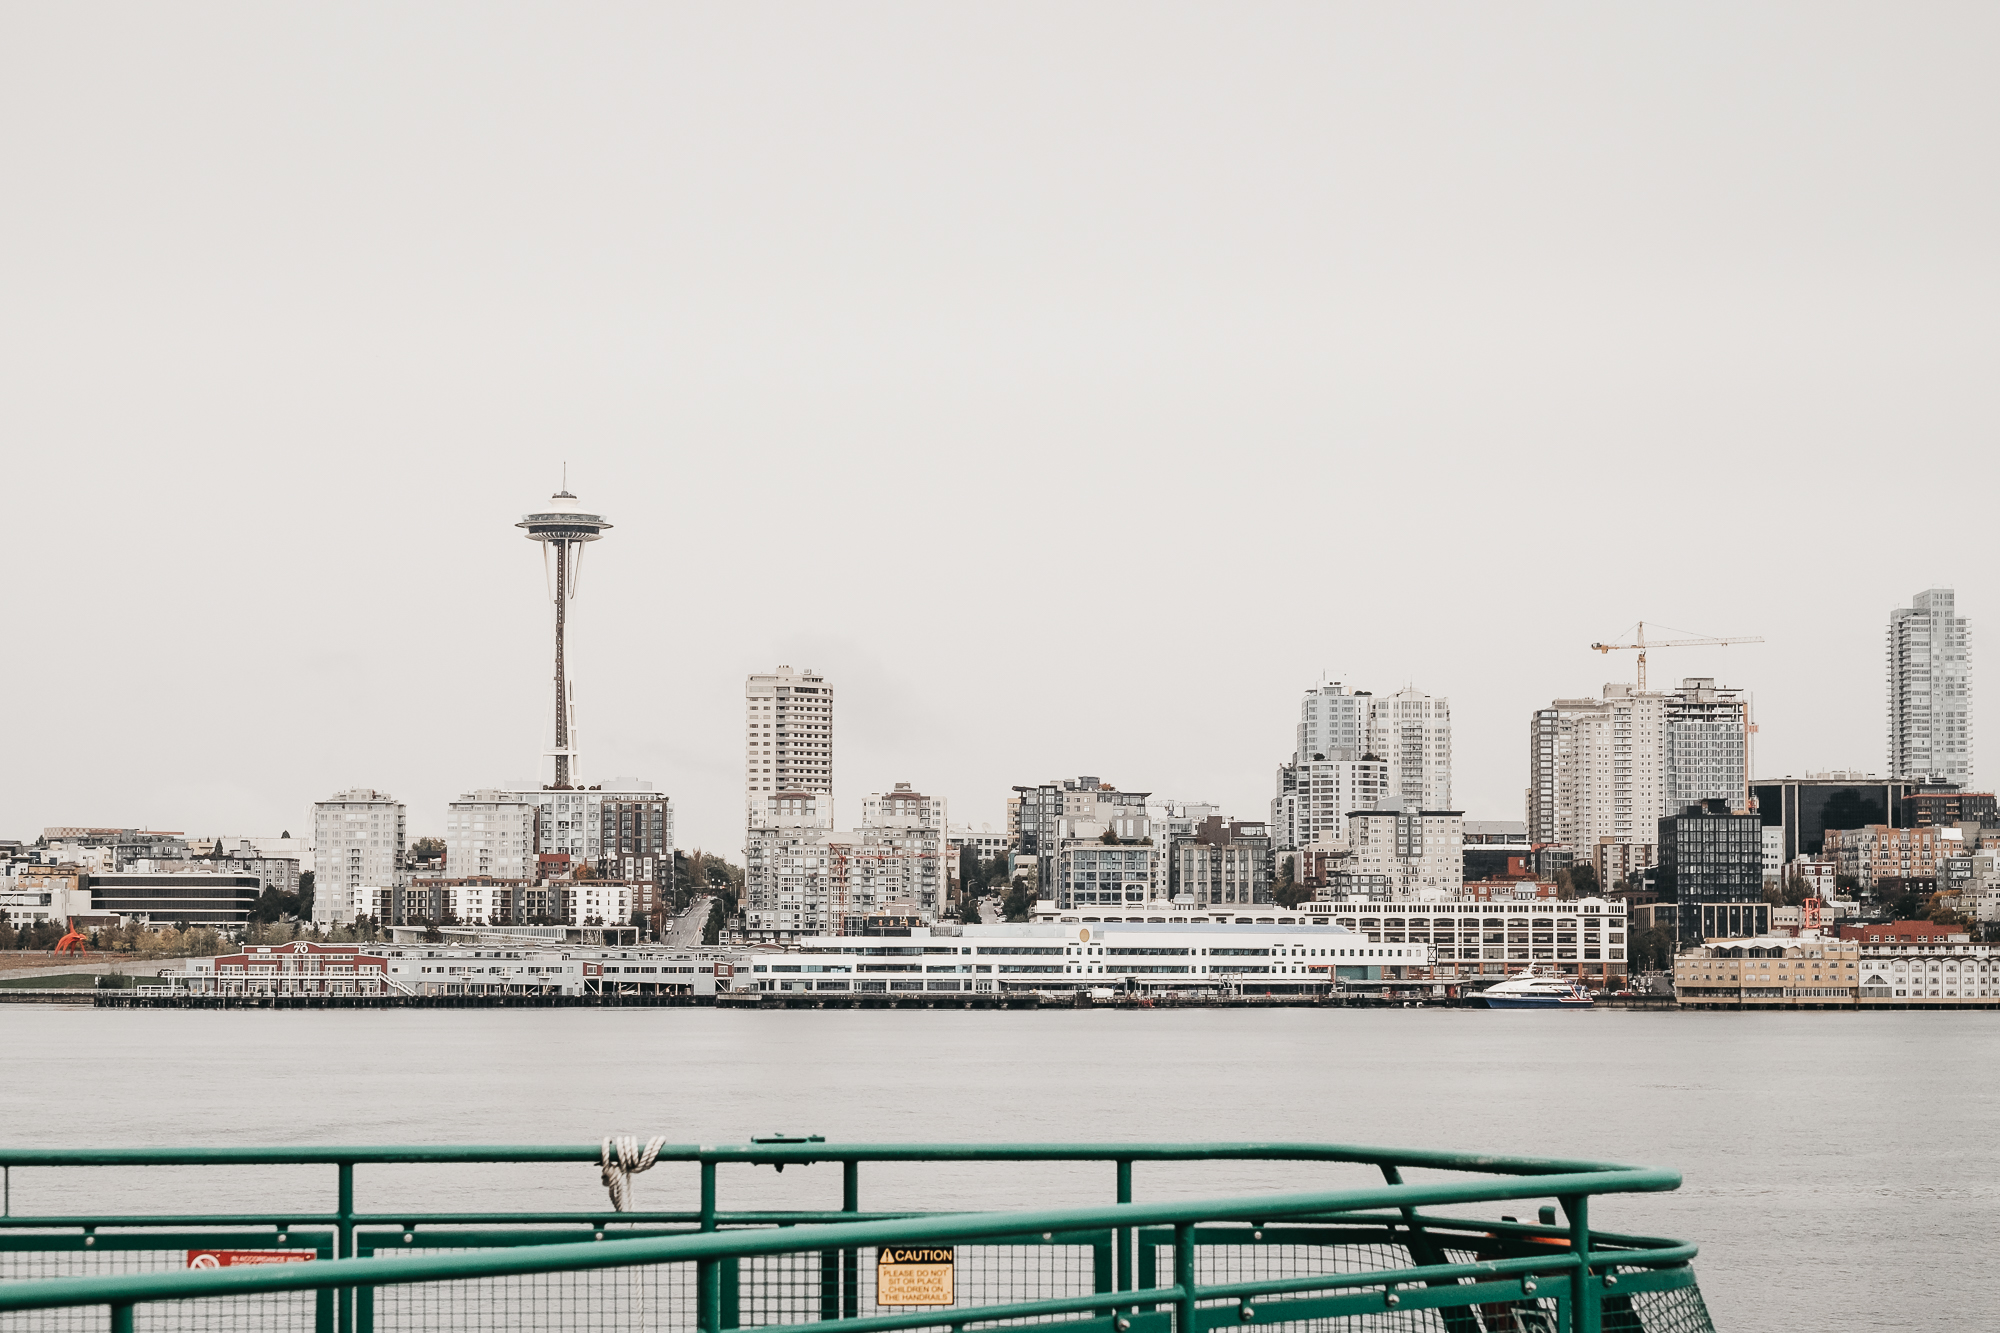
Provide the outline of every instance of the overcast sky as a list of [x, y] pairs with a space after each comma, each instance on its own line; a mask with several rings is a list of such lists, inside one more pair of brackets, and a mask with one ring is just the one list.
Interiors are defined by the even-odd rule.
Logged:
[[1766, 644], [1655, 653], [1654, 680], [1709, 673], [1757, 692], [1760, 773], [1884, 766], [1885, 618], [1922, 587], [1954, 584], [1980, 644], [1993, 631], [2000, 207], [2000, 7], [1812, 4], [1505, 5], [10, 5], [0, 10], [0, 418], [12, 546], [0, 837], [73, 822], [233, 833], [301, 832], [312, 800], [365, 784], [410, 802], [412, 835], [438, 831], [455, 793], [533, 772], [546, 738], [550, 621], [539, 554], [511, 525], [560, 481], [617, 525], [589, 554], [571, 636], [586, 780], [644, 775], [675, 798], [683, 846], [741, 847], [743, 676], [786, 662], [835, 683], [838, 813], [899, 779], [948, 797], [955, 820], [1001, 824], [1009, 785], [1080, 774], [1262, 817], [1304, 691], [1324, 674], [1382, 692], [1410, 683], [1453, 701], [1456, 799], [1469, 818], [1522, 819], [1530, 710], [1632, 673], [1587, 647], [1639, 621]]

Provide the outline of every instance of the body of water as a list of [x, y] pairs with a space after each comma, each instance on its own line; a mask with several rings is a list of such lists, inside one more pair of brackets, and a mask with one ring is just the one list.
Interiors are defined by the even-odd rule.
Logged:
[[[0, 1140], [19, 1145], [578, 1143], [625, 1131], [687, 1143], [739, 1142], [773, 1130], [865, 1141], [1303, 1140], [1580, 1157], [1677, 1168], [1687, 1179], [1678, 1194], [1609, 1199], [1592, 1210], [1597, 1225], [1697, 1241], [1702, 1284], [1721, 1333], [1831, 1328], [1932, 1330], [1994, 1327], [1991, 1298], [1978, 1283], [2000, 1233], [2000, 1013], [1745, 1014], [1484, 1012], [1459, 1010], [855, 1011], [738, 1012], [701, 1009], [301, 1012], [114, 1011], [21, 1005], [0, 1008]], [[863, 1207], [1025, 1206], [1110, 1200], [1109, 1167], [864, 1168]], [[420, 1196], [430, 1208], [603, 1206], [594, 1167], [362, 1173], [362, 1208]], [[189, 1210], [249, 1203], [242, 1172], [91, 1172], [86, 1181], [21, 1170], [13, 1180], [16, 1212], [103, 1207]], [[1141, 1167], [1140, 1199], [1369, 1182], [1372, 1177], [1333, 1167]], [[838, 1206], [838, 1169], [724, 1173], [723, 1205]], [[693, 1207], [693, 1171], [663, 1167], [638, 1180], [640, 1206]], [[310, 1207], [330, 1208], [330, 1170], [285, 1180]]]

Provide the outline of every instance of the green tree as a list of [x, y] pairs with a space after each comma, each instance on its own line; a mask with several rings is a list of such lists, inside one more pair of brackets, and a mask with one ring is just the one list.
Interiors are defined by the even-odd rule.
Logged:
[[708, 917], [703, 928], [702, 944], [707, 945], [719, 945], [721, 933], [726, 924], [728, 914], [720, 898], [712, 901]]
[[1005, 920], [1010, 923], [1027, 922], [1032, 919], [1032, 910], [1037, 897], [1029, 875], [1024, 874], [1015, 878], [1003, 901], [1002, 908]]
[[1273, 887], [1273, 899], [1277, 905], [1287, 908], [1295, 908], [1312, 897], [1312, 889], [1295, 882], [1296, 857], [1286, 855], [1280, 862], [1278, 878]]
[[1773, 907], [1802, 905], [1807, 898], [1814, 896], [1811, 884], [1801, 876], [1795, 874], [1782, 884], [1767, 884], [1764, 893], [1765, 899]]
[[962, 924], [973, 925], [981, 924], [981, 918], [977, 900], [968, 892], [962, 899], [960, 911], [960, 920]]
[[982, 866], [976, 850], [971, 844], [960, 846], [958, 858], [958, 877], [961, 887], [961, 891], [969, 895], [977, 889], [982, 889], [985, 883]]
[[311, 920], [313, 913], [315, 877], [315, 871], [305, 871], [300, 874], [297, 894], [298, 904], [297, 914], [304, 920]]
[[1628, 945], [1628, 960], [1632, 971], [1665, 971], [1671, 968], [1674, 951], [1673, 936], [1665, 929], [1658, 926], [1650, 926], [1631, 933]]
[[1892, 919], [1900, 921], [1926, 919], [1931, 909], [1930, 897], [1906, 888], [1899, 888], [1883, 899]]

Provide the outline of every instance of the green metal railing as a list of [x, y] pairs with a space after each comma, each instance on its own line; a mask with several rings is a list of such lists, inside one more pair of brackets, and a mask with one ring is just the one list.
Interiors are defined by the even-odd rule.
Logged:
[[[383, 1212], [356, 1208], [356, 1167], [600, 1162], [598, 1146], [429, 1148], [0, 1150], [10, 1198], [0, 1229], [1, 1329], [66, 1326], [100, 1306], [110, 1328], [310, 1325], [318, 1333], [371, 1333], [392, 1328], [648, 1327], [706, 1333], [812, 1325], [813, 1333], [880, 1333], [1057, 1323], [1064, 1333], [1205, 1333], [1228, 1326], [1290, 1325], [1303, 1332], [1433, 1328], [1454, 1333], [1704, 1333], [1711, 1328], [1692, 1273], [1693, 1244], [1595, 1231], [1588, 1220], [1592, 1196], [1677, 1189], [1678, 1173], [1601, 1163], [1306, 1144], [891, 1145], [767, 1139], [742, 1146], [664, 1147], [657, 1160], [699, 1165], [696, 1207], [664, 1211]], [[10, 1207], [14, 1171], [31, 1168], [332, 1166], [336, 1205], [331, 1212], [15, 1215]], [[862, 1212], [859, 1181], [863, 1163], [1103, 1163], [1112, 1167], [1115, 1202], [1094, 1206], [995, 1212]], [[1161, 1203], [1133, 1202], [1135, 1164], [1220, 1161], [1359, 1163], [1380, 1174], [1381, 1185]], [[841, 1165], [841, 1210], [721, 1210], [717, 1171], [725, 1164], [785, 1166]], [[866, 1251], [905, 1245], [954, 1246], [963, 1275], [953, 1304], [904, 1310], [879, 1305]], [[240, 1248], [310, 1251], [314, 1261], [180, 1271], [178, 1252]], [[1443, 1217], [1430, 1208], [1549, 1199], [1537, 1222]], [[1405, 1182], [1409, 1169], [1460, 1173], [1470, 1178]], [[154, 1271], [117, 1271], [119, 1256], [150, 1257]], [[31, 1261], [40, 1276], [21, 1279], [17, 1262]]]

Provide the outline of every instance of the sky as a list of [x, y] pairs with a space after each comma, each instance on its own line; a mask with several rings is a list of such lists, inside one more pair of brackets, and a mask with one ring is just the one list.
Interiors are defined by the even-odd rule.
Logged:
[[1756, 692], [1759, 775], [1884, 766], [1886, 616], [1924, 587], [1954, 586], [1978, 647], [1996, 619], [1992, 510], [2000, 350], [2000, 8], [1856, 4], [631, 4], [7, 5], [0, 14], [0, 427], [11, 536], [0, 837], [76, 823], [253, 835], [303, 831], [311, 802], [358, 784], [408, 801], [412, 836], [438, 832], [454, 795], [533, 773], [546, 745], [552, 626], [539, 553], [512, 525], [563, 482], [616, 526], [587, 556], [570, 636], [585, 781], [644, 776], [675, 799], [681, 843], [733, 854], [743, 839], [743, 677], [786, 663], [834, 684], [837, 813], [899, 780], [948, 798], [954, 822], [1002, 824], [1010, 786], [1078, 775], [1263, 817], [1303, 692], [1324, 678], [1452, 700], [1456, 802], [1469, 818], [1522, 819], [1531, 710], [1632, 676], [1631, 655], [1589, 651], [1639, 622], [1763, 644], [1654, 653], [1654, 681], [1704, 674]]

